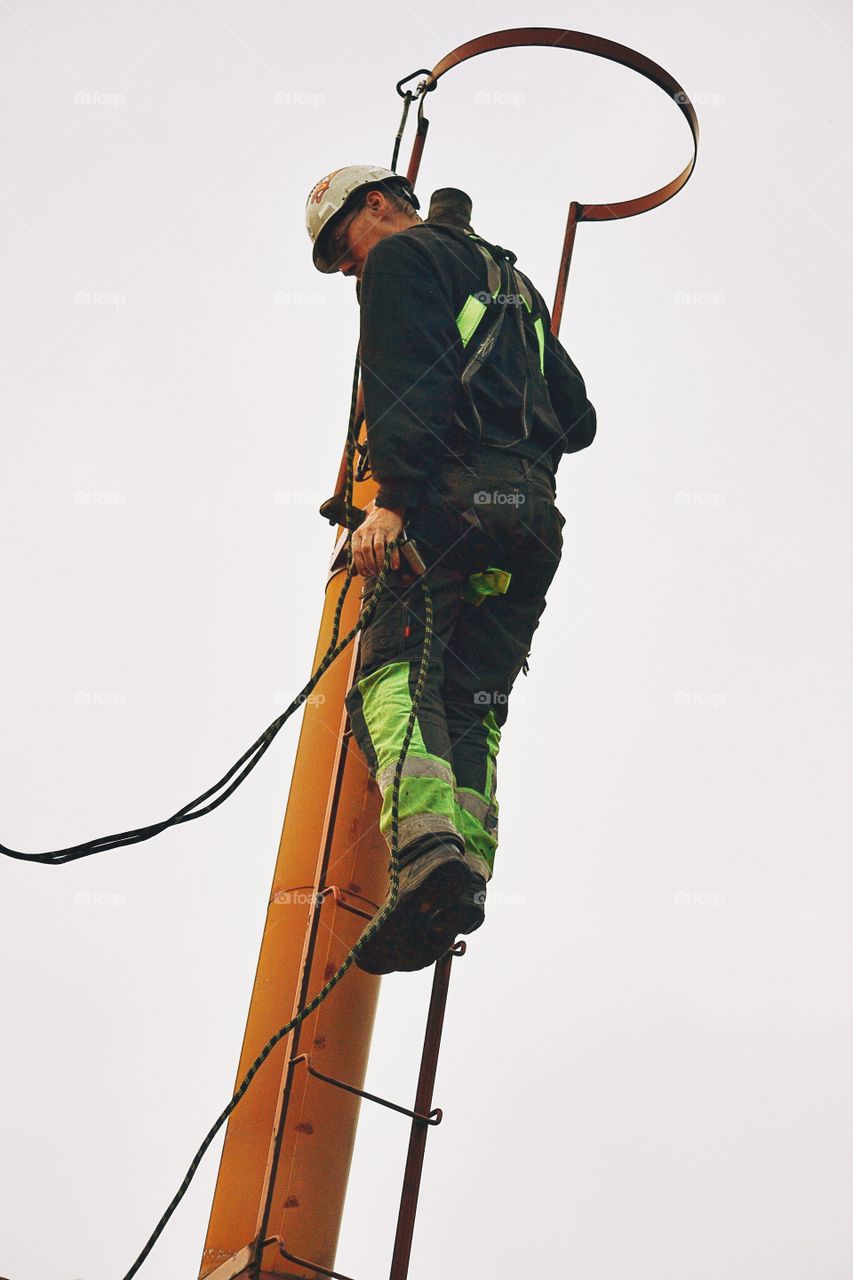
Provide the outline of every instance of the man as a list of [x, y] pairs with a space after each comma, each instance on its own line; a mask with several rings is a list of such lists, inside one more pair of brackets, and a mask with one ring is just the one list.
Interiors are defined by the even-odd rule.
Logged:
[[470, 199], [449, 188], [435, 194], [427, 222], [418, 216], [419, 203], [406, 179], [380, 167], [348, 166], [322, 178], [309, 195], [306, 213], [317, 269], [356, 277], [361, 314], [359, 347], [369, 459], [379, 489], [364, 521], [352, 536], [353, 561], [368, 597], [391, 546], [391, 573], [361, 640], [359, 671], [347, 699], [352, 731], [382, 792], [381, 831], [391, 840], [392, 783], [409, 717], [424, 644], [424, 608], [421, 587], [394, 545], [404, 532], [418, 544], [434, 606], [434, 632], [426, 680], [399, 788], [399, 894], [394, 911], [357, 955], [357, 964], [371, 973], [418, 969], [435, 961], [459, 935], [480, 927], [497, 844], [496, 758], [511, 689], [526, 659], [561, 554], [563, 518], [555, 506], [554, 474], [561, 455], [589, 446], [596, 432], [596, 415], [579, 372], [551, 331], [548, 309], [532, 283], [514, 267], [515, 255], [476, 236], [470, 226]]

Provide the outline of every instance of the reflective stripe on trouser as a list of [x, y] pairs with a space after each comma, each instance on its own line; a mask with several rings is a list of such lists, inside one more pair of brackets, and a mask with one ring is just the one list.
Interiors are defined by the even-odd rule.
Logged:
[[458, 787], [455, 794], [457, 809], [457, 821], [465, 842], [466, 854], [478, 863], [478, 869], [487, 881], [491, 877], [498, 840], [498, 814], [499, 808], [496, 796], [497, 775], [496, 762], [501, 734], [494, 713], [490, 711], [483, 722], [487, 738], [487, 752], [485, 789], [483, 793], [472, 788]]
[[[355, 735], [362, 745], [366, 730], [372, 755], [371, 764], [382, 795], [379, 829], [391, 845], [393, 781], [411, 710], [410, 663], [403, 661], [386, 664], [356, 683], [347, 698]], [[427, 751], [417, 720], [402, 771], [399, 795], [399, 848], [402, 852], [411, 842], [426, 835], [451, 835], [463, 839], [458, 823], [454, 776], [449, 762]]]
[[[498, 836], [498, 806], [496, 796], [496, 761], [501, 731], [491, 710], [484, 720], [487, 754], [483, 792], [467, 787], [458, 787], [450, 761], [427, 750], [420, 725], [416, 723], [401, 775], [399, 807], [399, 852], [416, 840], [427, 835], [453, 835], [464, 841], [465, 849], [485, 879], [491, 878]], [[357, 682], [347, 699], [356, 738], [366, 750], [382, 796], [379, 828], [390, 844], [394, 778], [411, 706], [411, 665], [406, 661], [386, 664]]]

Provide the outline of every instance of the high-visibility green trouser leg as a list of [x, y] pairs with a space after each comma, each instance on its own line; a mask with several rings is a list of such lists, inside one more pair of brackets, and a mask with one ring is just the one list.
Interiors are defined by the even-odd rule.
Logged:
[[[347, 704], [355, 736], [371, 765], [382, 795], [380, 830], [391, 845], [393, 781], [411, 710], [411, 664], [406, 661], [387, 663], [357, 682], [347, 696]], [[454, 837], [461, 843], [463, 838], [458, 822], [455, 781], [450, 760], [427, 749], [420, 726], [416, 720], [403, 768], [399, 796], [399, 850], [401, 855], [412, 842], [425, 836]]]
[[[454, 772], [449, 738], [443, 755], [427, 749], [420, 723], [416, 722], [401, 776], [399, 807], [399, 853], [404, 854], [407, 847], [424, 836], [456, 837], [485, 880], [491, 879], [498, 840], [497, 761], [501, 732], [493, 710], [477, 723], [477, 786], [458, 785]], [[393, 781], [411, 709], [411, 664], [405, 661], [385, 664], [356, 683], [347, 698], [354, 735], [370, 763], [382, 795], [379, 827], [390, 846], [392, 819]], [[470, 725], [464, 736], [472, 746]], [[471, 771], [469, 758], [465, 772]]]
[[498, 840], [498, 816], [499, 808], [496, 796], [497, 776], [497, 760], [501, 731], [493, 712], [489, 711], [483, 722], [486, 739], [486, 761], [484, 791], [480, 791], [472, 787], [458, 786], [456, 791], [457, 821], [465, 842], [466, 855], [477, 864], [478, 870], [486, 880], [491, 879]]

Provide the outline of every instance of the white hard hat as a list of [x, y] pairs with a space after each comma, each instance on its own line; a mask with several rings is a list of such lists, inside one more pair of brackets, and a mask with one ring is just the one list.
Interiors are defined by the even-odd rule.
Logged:
[[323, 251], [330, 225], [344, 209], [353, 194], [360, 189], [375, 184], [392, 187], [396, 185], [416, 209], [421, 207], [406, 176], [378, 166], [352, 165], [330, 172], [316, 184], [309, 195], [306, 206], [306, 224], [309, 235], [314, 245], [313, 260], [317, 269], [326, 274], [334, 273], [338, 268], [327, 259]]

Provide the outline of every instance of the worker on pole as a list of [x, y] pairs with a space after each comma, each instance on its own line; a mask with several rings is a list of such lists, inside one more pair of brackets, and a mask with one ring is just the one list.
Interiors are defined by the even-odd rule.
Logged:
[[383, 795], [379, 828], [391, 843], [393, 778], [409, 716], [425, 640], [424, 604], [417, 577], [400, 553], [402, 538], [416, 542], [433, 603], [433, 632], [426, 679], [399, 791], [399, 887], [394, 909], [357, 955], [356, 962], [372, 974], [419, 969], [434, 962], [458, 937], [480, 927], [498, 839], [496, 761], [511, 690], [526, 660], [561, 555], [563, 518], [555, 504], [555, 474], [561, 456], [588, 447], [596, 433], [596, 415], [580, 373], [551, 330], [549, 310], [530, 280], [515, 267], [515, 255], [472, 232], [470, 199], [451, 188], [436, 193], [426, 222], [407, 178], [377, 166], [353, 165], [334, 171], [317, 183], [307, 199], [306, 220], [318, 271], [355, 276], [360, 310], [359, 352], [369, 463], [379, 491], [352, 539], [353, 566], [363, 578], [363, 600], [369, 598], [390, 547], [390, 572], [375, 613], [363, 631], [357, 676], [346, 700], [353, 734]]

